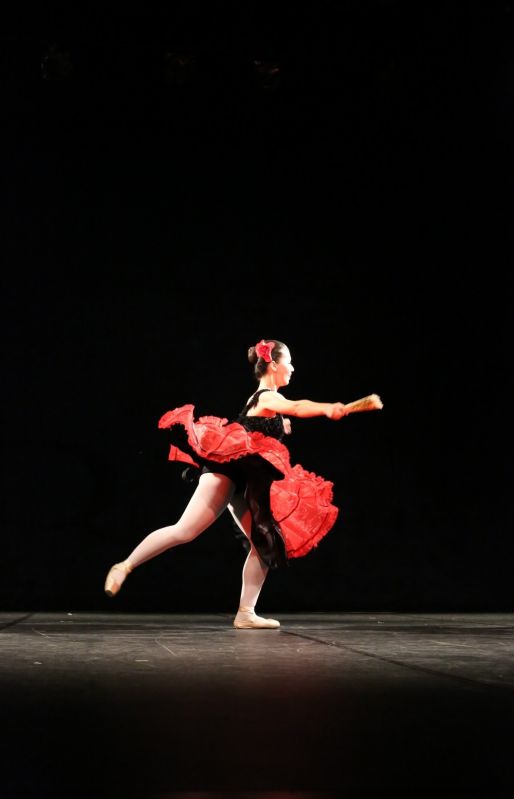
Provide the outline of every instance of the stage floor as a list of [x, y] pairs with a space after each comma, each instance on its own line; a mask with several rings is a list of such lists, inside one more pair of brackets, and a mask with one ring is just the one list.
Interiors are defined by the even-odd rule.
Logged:
[[1, 643], [0, 673], [3, 763], [0, 799], [62, 797], [168, 799], [217, 799], [221, 797], [252, 799], [325, 799], [337, 797], [505, 797], [514, 795], [514, 614], [418, 614], [376, 613], [270, 614], [281, 620], [281, 630], [234, 630], [230, 615], [178, 615], [111, 613], [0, 613]]

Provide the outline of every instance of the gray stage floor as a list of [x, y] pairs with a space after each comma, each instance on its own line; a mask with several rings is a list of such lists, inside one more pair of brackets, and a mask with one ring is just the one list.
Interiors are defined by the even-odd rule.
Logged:
[[139, 797], [146, 799], [212, 799], [224, 796], [273, 799], [347, 797], [505, 797], [514, 795], [514, 614], [391, 614], [387, 613], [275, 614], [283, 626], [278, 630], [234, 630], [229, 615], [44, 614], [0, 614], [1, 646], [0, 675], [3, 741], [0, 797]]

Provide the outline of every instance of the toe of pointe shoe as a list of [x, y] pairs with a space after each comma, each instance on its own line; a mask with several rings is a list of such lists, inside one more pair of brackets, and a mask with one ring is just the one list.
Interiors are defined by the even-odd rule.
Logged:
[[130, 573], [131, 569], [130, 565], [126, 562], [113, 564], [106, 578], [104, 586], [104, 590], [108, 597], [114, 597], [119, 591], [123, 583], [123, 580], [116, 580], [115, 573], [120, 572], [126, 576]]
[[108, 597], [112, 597], [116, 595], [120, 589], [121, 584], [117, 582], [114, 576], [115, 568], [114, 566], [108, 574], [105, 581], [104, 587], [104, 591]]

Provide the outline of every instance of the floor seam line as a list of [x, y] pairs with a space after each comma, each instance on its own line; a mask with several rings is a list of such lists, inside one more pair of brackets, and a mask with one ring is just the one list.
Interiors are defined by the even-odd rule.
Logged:
[[0, 625], [0, 634], [4, 630], [15, 626], [29, 619], [37, 613], [35, 612], [31, 612], [15, 620], [8, 622], [4, 624]]
[[283, 634], [292, 636], [319, 643], [339, 649], [346, 650], [358, 655], [408, 669], [413, 671], [417, 671], [441, 678], [444, 678], [480, 689], [495, 690], [501, 695], [505, 695], [505, 692], [512, 694], [514, 689], [509, 686], [495, 683], [487, 683], [473, 678], [449, 674], [414, 664], [410, 664], [390, 658], [360, 650], [351, 646], [321, 639], [292, 631], [280, 630]]

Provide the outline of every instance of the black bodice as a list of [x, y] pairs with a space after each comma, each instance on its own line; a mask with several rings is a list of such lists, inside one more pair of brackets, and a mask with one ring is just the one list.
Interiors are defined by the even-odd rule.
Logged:
[[284, 435], [283, 415], [277, 413], [274, 417], [252, 416], [247, 416], [248, 411], [256, 405], [260, 394], [271, 389], [261, 389], [254, 394], [235, 420], [248, 430], [252, 432], [261, 432], [266, 435], [281, 440]]

